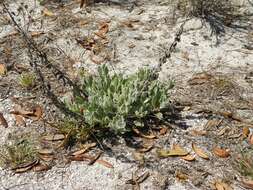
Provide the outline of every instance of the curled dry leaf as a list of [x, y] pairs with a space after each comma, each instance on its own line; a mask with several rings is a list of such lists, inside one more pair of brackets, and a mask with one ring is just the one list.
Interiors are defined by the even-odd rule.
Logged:
[[41, 107], [42, 106], [37, 105], [33, 107], [32, 111], [28, 111], [23, 109], [19, 107], [16, 107], [15, 110], [10, 112], [12, 114], [21, 116], [25, 118], [29, 118], [35, 121], [39, 120], [42, 117], [43, 111]]
[[203, 150], [195, 145], [195, 143], [192, 143], [192, 148], [196, 154], [200, 157], [204, 159], [209, 159], [209, 157], [207, 153]]
[[83, 148], [79, 150], [72, 153], [71, 155], [76, 156], [76, 155], [80, 155], [86, 152], [91, 148], [95, 147], [96, 145], [96, 143], [89, 143], [91, 144], [87, 144], [83, 145]]
[[32, 168], [34, 172], [38, 172], [45, 171], [50, 169], [50, 165], [49, 167], [48, 165], [39, 163], [39, 164], [36, 165]]
[[103, 160], [100, 160], [100, 159], [96, 161], [98, 163], [108, 168], [114, 168], [112, 164], [107, 161]]
[[177, 156], [186, 156], [188, 153], [188, 151], [187, 151], [179, 145], [173, 145], [172, 149], [168, 151], [166, 150], [161, 150], [157, 151], [158, 155], [158, 156], [162, 157]]
[[159, 132], [160, 135], [165, 135], [167, 133], [168, 129], [167, 127], [162, 127]]
[[53, 150], [49, 149], [42, 149], [38, 151], [38, 153], [44, 155], [44, 154], [47, 155], [53, 154]]
[[46, 162], [49, 162], [53, 160], [54, 158], [54, 156], [52, 155], [40, 154], [39, 157], [40, 159]]
[[212, 77], [210, 74], [206, 73], [199, 73], [195, 75], [194, 74], [193, 78], [188, 81], [188, 84], [191, 85], [200, 85], [210, 81], [210, 80]]
[[102, 22], [99, 28], [99, 31], [94, 33], [96, 34], [94, 35], [96, 35], [101, 38], [103, 39], [107, 39], [106, 38], [105, 34], [108, 33], [109, 29], [109, 26], [107, 22], [103, 22], [103, 24]]
[[216, 148], [213, 148], [213, 153], [218, 156], [222, 158], [226, 158], [230, 156], [230, 151], [225, 149], [222, 149], [218, 147], [214, 147]]
[[[71, 155], [69, 158], [69, 160], [74, 161], [93, 161], [94, 159], [94, 157], [92, 156], [87, 155], [83, 154], [81, 155], [74, 155], [76, 156]], [[99, 159], [94, 161], [108, 168], [113, 168], [113, 165], [110, 163], [104, 160]]]
[[19, 166], [12, 169], [12, 171], [13, 169], [15, 173], [21, 173], [31, 170], [34, 166], [38, 164], [40, 162], [38, 160], [34, 160], [34, 161], [20, 165]]
[[4, 114], [0, 112], [0, 125], [4, 126], [6, 129], [8, 126], [8, 124], [6, 120], [3, 115]]
[[241, 182], [242, 186], [249, 189], [253, 189], [253, 180], [242, 180]]
[[195, 160], [195, 156], [193, 155], [188, 154], [188, 155], [181, 157], [183, 160], [190, 161], [194, 161]]
[[37, 105], [33, 108], [33, 116], [32, 114], [31, 118], [36, 121], [40, 119], [41, 118], [43, 114], [43, 110], [42, 110], [41, 106]]
[[15, 115], [14, 113], [14, 116], [16, 121], [16, 125], [26, 126], [26, 123], [24, 119], [21, 115]]

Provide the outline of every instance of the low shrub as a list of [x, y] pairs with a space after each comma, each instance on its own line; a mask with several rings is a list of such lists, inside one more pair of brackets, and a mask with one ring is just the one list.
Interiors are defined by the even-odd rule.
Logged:
[[86, 99], [75, 94], [72, 101], [67, 103], [68, 107], [75, 112], [82, 115], [85, 121], [89, 126], [90, 128], [95, 127], [107, 128], [118, 134], [122, 134], [129, 131], [134, 124], [142, 126], [143, 119], [149, 115], [159, 111], [162, 108], [168, 106], [169, 100], [167, 92], [172, 86], [171, 81], [168, 86], [156, 79], [155, 74], [151, 69], [143, 69], [132, 75], [128, 76], [124, 76], [121, 74], [116, 74], [110, 75], [107, 67], [104, 65], [98, 69], [98, 76], [89, 76], [83, 77], [82, 89], [89, 97]]

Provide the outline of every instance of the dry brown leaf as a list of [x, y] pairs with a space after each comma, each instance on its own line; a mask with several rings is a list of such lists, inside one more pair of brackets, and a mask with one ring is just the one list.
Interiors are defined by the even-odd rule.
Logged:
[[46, 8], [43, 10], [43, 15], [46, 16], [50, 17], [55, 15], [54, 14], [54, 13]]
[[46, 141], [60, 141], [64, 139], [65, 137], [65, 135], [61, 134], [55, 134], [51, 135], [43, 136], [42, 139]]
[[100, 24], [99, 31], [94, 33], [96, 34], [94, 35], [96, 35], [101, 38], [104, 39], [106, 39], [106, 32], [107, 34], [109, 30], [109, 26], [107, 22], [103, 22]]
[[38, 120], [42, 117], [43, 113], [42, 107], [38, 105], [36, 105], [33, 109], [33, 114], [34, 115], [30, 116], [33, 120], [37, 121]]
[[0, 64], [0, 76], [2, 76], [6, 75], [7, 71], [6, 66], [4, 64]]
[[195, 160], [195, 156], [193, 155], [188, 154], [188, 155], [181, 157], [183, 160], [190, 161], [194, 161]]
[[226, 183], [221, 181], [216, 181], [214, 185], [216, 189], [217, 190], [232, 190], [230, 186]]
[[51, 154], [39, 154], [39, 158], [44, 161], [46, 162], [50, 162], [50, 161], [54, 160], [54, 156]]
[[165, 135], [167, 133], [168, 129], [167, 127], [162, 127], [159, 132], [160, 135]]
[[230, 151], [225, 149], [222, 149], [218, 147], [214, 147], [216, 148], [213, 148], [213, 153], [218, 156], [222, 158], [226, 158], [230, 156]]
[[48, 165], [39, 163], [39, 164], [36, 165], [32, 168], [34, 172], [38, 172], [45, 171], [50, 169], [50, 165], [49, 167]]
[[6, 120], [3, 115], [4, 114], [0, 112], [0, 125], [5, 126], [3, 127], [8, 128], [8, 124]]
[[[94, 157], [92, 156], [87, 155], [83, 154], [82, 155], [78, 155], [72, 156], [72, 155], [68, 158], [72, 161], [93, 161], [94, 159]], [[110, 163], [104, 160], [98, 159], [99, 160], [95, 160], [95, 162], [100, 164], [108, 168], [113, 168], [113, 165]]]
[[158, 155], [161, 157], [177, 156], [186, 156], [188, 153], [188, 151], [187, 151], [179, 145], [173, 145], [172, 149], [168, 151], [166, 150], [161, 150], [157, 151]]
[[192, 143], [192, 148], [196, 154], [200, 157], [205, 159], [209, 159], [209, 157], [207, 153], [203, 150], [195, 145], [195, 143]]
[[250, 132], [249, 127], [243, 127], [242, 133], [244, 138], [247, 138], [249, 136]]
[[21, 115], [15, 115], [14, 113], [14, 116], [16, 121], [16, 125], [26, 126], [26, 123], [24, 119]]
[[250, 189], [253, 189], [253, 180], [242, 180], [241, 182], [243, 187]]
[[15, 173], [21, 173], [31, 170], [34, 166], [38, 164], [40, 162], [38, 160], [34, 160], [34, 161], [24, 164], [21, 165], [12, 169], [12, 171], [13, 169]]
[[108, 168], [114, 168], [112, 164], [104, 160], [100, 160], [100, 159], [96, 161], [98, 163]]
[[69, 160], [74, 161], [88, 161], [92, 158], [91, 157], [87, 157], [87, 155], [82, 155], [84, 154], [81, 155], [69, 156]]
[[87, 144], [83, 145], [83, 148], [79, 150], [72, 153], [71, 155], [76, 156], [76, 155], [80, 155], [86, 152], [91, 148], [95, 147], [96, 145], [96, 143], [89, 143], [91, 144]]
[[38, 153], [44, 155], [49, 155], [53, 154], [53, 150], [51, 149], [42, 149], [38, 150]]
[[193, 78], [188, 81], [188, 84], [191, 85], [200, 85], [205, 83], [209, 81], [211, 81], [209, 80], [213, 77], [209, 74], [205, 73], [199, 73], [195, 75], [194, 74]]

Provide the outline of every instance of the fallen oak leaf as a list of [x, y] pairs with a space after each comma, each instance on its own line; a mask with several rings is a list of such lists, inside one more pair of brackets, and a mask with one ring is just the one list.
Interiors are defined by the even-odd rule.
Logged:
[[[94, 157], [92, 156], [87, 155], [83, 154], [82, 155], [78, 155], [72, 156], [74, 155], [69, 156], [69, 159], [72, 161], [94, 161]], [[114, 168], [112, 164], [104, 160], [98, 159], [96, 160], [95, 161], [95, 162], [100, 164], [108, 168]]]
[[110, 163], [104, 160], [98, 159], [96, 162], [108, 168], [114, 168], [114, 166]]
[[4, 117], [2, 112], [0, 112], [0, 125], [5, 126], [3, 127], [8, 128], [8, 124], [5, 118]]
[[40, 149], [39, 151], [38, 149], [38, 154], [47, 155], [53, 154], [53, 150], [51, 149]]
[[226, 158], [230, 156], [230, 151], [228, 150], [222, 149], [218, 147], [214, 147], [216, 148], [213, 148], [213, 153], [218, 156], [222, 158]]
[[200, 157], [204, 159], [209, 159], [209, 157], [207, 153], [205, 152], [203, 152], [205, 151], [195, 145], [195, 143], [192, 143], [192, 148], [196, 154]]
[[49, 162], [55, 159], [55, 157], [51, 154], [39, 154], [38, 157], [42, 160], [46, 162]]
[[16, 125], [20, 125], [25, 127], [26, 125], [26, 123], [24, 119], [21, 115], [18, 115], [14, 114], [14, 116], [16, 121]]
[[22, 173], [30, 170], [36, 165], [39, 163], [39, 160], [34, 160], [34, 161], [20, 165], [14, 168], [11, 169], [16, 173]]
[[30, 118], [36, 121], [40, 119], [41, 118], [43, 114], [43, 110], [42, 110], [41, 106], [37, 105], [33, 108], [33, 114], [29, 117], [32, 117]]
[[189, 154], [180, 158], [184, 159], [182, 160], [190, 161], [194, 161], [195, 160], [195, 156]]
[[241, 182], [242, 186], [249, 189], [253, 189], [253, 180], [242, 180]]
[[172, 149], [168, 151], [166, 150], [161, 150], [157, 151], [158, 155], [158, 156], [162, 157], [177, 156], [186, 156], [189, 152], [187, 151], [179, 145], [173, 145]]
[[47, 171], [48, 170], [51, 168], [49, 165], [38, 163], [37, 165], [33, 166], [32, 170], [35, 172]]

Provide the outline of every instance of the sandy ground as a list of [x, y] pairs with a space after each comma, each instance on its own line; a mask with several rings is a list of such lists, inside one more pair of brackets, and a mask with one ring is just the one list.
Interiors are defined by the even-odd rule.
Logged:
[[[59, 63], [63, 63], [64, 67], [69, 69], [69, 73], [81, 67], [91, 73], [96, 72], [97, 65], [91, 59], [91, 53], [84, 50], [75, 40], [91, 34], [98, 30], [100, 22], [109, 22], [109, 31], [107, 35], [108, 44], [103, 46], [94, 59], [105, 59], [112, 71], [121, 72], [128, 74], [135, 72], [142, 67], [155, 67], [158, 63], [163, 51], [170, 46], [183, 19], [173, 20], [173, 7], [158, 1], [138, 1], [138, 7], [128, 2], [122, 6], [116, 5], [99, 4], [85, 9], [79, 9], [78, 3], [73, 2], [64, 8], [57, 9], [54, 3], [42, 6], [35, 1], [30, 0], [25, 2], [34, 11], [33, 15], [40, 20], [42, 10], [46, 7], [52, 12], [53, 16], [44, 17], [41, 25], [32, 24], [29, 31], [44, 31], [37, 41], [45, 43], [51, 56]], [[253, 45], [253, 32], [244, 30], [238, 31], [227, 28], [225, 35], [220, 37], [218, 45], [215, 35], [211, 36], [209, 26], [202, 26], [200, 19], [192, 19], [186, 23], [181, 40], [171, 58], [163, 66], [160, 77], [164, 81], [171, 79], [175, 80], [177, 86], [172, 95], [173, 100], [180, 96], [184, 101], [191, 101], [191, 94], [187, 97], [183, 91], [188, 89], [187, 82], [194, 74], [206, 71], [213, 74], [223, 75], [230, 78], [244, 89], [241, 95], [252, 100], [253, 96], [252, 82], [253, 62], [253, 51], [245, 47]], [[125, 181], [131, 178], [132, 172], [136, 171], [138, 166], [132, 157], [133, 148], [121, 153], [132, 161], [127, 162], [105, 154], [102, 158], [112, 163], [115, 169], [110, 169], [98, 164], [90, 166], [84, 163], [73, 162], [69, 165], [57, 166], [46, 172], [38, 173], [31, 172], [22, 174], [15, 174], [5, 169], [0, 169], [0, 189], [50, 189], [54, 190], [61, 189], [114, 190], [132, 189], [131, 185], [126, 185]], [[149, 170], [151, 176], [141, 184], [141, 189], [157, 190], [162, 189], [174, 190], [195, 189], [211, 189], [208, 185], [218, 178], [233, 177], [225, 175], [233, 170], [229, 164], [226, 166], [227, 170], [219, 165], [224, 162], [216, 162], [214, 158], [209, 161], [197, 160], [197, 165], [191, 166], [185, 162], [180, 162], [174, 159], [170, 160], [165, 159], [157, 163], [153, 159], [153, 166], [140, 168], [139, 174]], [[162, 146], [168, 147], [174, 142], [184, 144], [189, 150], [190, 146], [189, 139], [184, 139], [181, 135], [193, 129], [202, 129], [208, 119], [195, 114], [190, 111], [182, 112], [182, 120], [188, 128], [183, 132], [179, 129], [175, 129], [175, 132], [161, 140]], [[31, 94], [12, 90], [6, 95], [1, 91], [0, 110], [9, 123], [9, 128], [0, 127], [1, 134], [0, 143], [4, 144], [10, 134], [19, 131], [33, 129], [25, 129], [15, 126], [14, 118], [9, 114], [13, 107], [12, 96], [26, 96]], [[185, 169], [191, 177], [189, 181], [181, 183], [176, 180], [173, 168], [179, 167]], [[0, 27], [0, 40], [5, 40], [14, 30], [12, 26], [3, 23]], [[198, 142], [208, 147], [214, 143], [200, 137], [190, 139]], [[21, 52], [15, 61], [21, 61], [27, 65], [27, 57]], [[243, 189], [237, 180], [229, 179], [234, 189]], [[12, 10], [16, 11], [22, 0], [9, 4]], [[207, 171], [213, 174], [205, 178], [201, 178], [201, 172], [197, 169]], [[73, 62], [62, 62], [63, 51], [65, 57], [70, 57]], [[197, 184], [198, 180], [205, 181], [203, 186]], [[5, 83], [5, 78], [0, 78], [0, 83]], [[250, 120], [250, 114], [247, 118], [244, 113], [245, 118]], [[16, 44], [13, 40], [9, 43]], [[244, 81], [247, 76], [248, 82]], [[194, 172], [190, 170], [193, 166]]]

